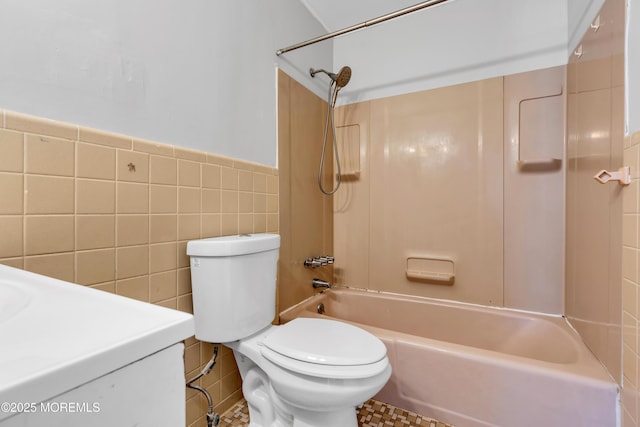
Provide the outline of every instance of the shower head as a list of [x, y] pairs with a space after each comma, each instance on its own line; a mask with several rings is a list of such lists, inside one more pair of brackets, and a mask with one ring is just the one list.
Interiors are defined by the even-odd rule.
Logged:
[[314, 77], [319, 71], [329, 76], [339, 89], [347, 85], [350, 80], [352, 72], [350, 66], [346, 66], [342, 68], [337, 74], [321, 69], [316, 70], [312, 68], [309, 71], [311, 76]]

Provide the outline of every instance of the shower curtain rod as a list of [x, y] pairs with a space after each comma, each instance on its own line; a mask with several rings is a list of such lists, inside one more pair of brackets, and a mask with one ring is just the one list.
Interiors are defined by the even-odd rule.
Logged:
[[294, 50], [332, 38], [374, 25], [411, 13], [445, 2], [449, 0], [429, 0], [385, 15], [339, 30], [293, 45], [277, 50], [275, 55], [279, 56], [287, 52]]

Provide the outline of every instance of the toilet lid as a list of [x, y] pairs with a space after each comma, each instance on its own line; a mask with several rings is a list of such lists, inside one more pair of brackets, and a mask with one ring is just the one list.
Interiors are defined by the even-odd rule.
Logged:
[[277, 328], [265, 338], [263, 342], [264, 346], [275, 352], [292, 359], [318, 365], [343, 366], [356, 366], [376, 363], [386, 357], [386, 347], [377, 337], [362, 329], [346, 323], [327, 319], [305, 318], [296, 318], [290, 322]]

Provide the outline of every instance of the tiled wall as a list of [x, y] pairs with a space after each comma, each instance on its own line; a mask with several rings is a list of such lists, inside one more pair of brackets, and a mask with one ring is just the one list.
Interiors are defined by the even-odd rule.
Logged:
[[638, 370], [640, 366], [640, 343], [639, 339], [640, 315], [640, 232], [639, 228], [640, 206], [640, 131], [625, 139], [624, 164], [631, 167], [633, 179], [631, 185], [624, 189], [624, 216], [622, 229], [623, 239], [623, 249], [622, 314], [623, 331], [622, 368], [623, 374], [622, 385], [623, 427], [640, 427], [640, 388]]
[[566, 202], [566, 253], [565, 314], [591, 350], [606, 367], [616, 381], [621, 382], [622, 319], [623, 287], [622, 271], [623, 255], [623, 212], [628, 210], [628, 200], [623, 201], [629, 190], [613, 182], [603, 186], [592, 177], [603, 169], [614, 171], [623, 165], [624, 125], [624, 0], [607, 0], [601, 9], [599, 17], [600, 27], [588, 29], [581, 42], [582, 55], [571, 55], [567, 69], [567, 153]]
[[[1, 263], [182, 311], [192, 312], [189, 260], [185, 251], [187, 240], [240, 233], [278, 232], [278, 171], [273, 168], [196, 151], [0, 110], [0, 258]], [[223, 349], [216, 369], [200, 382], [211, 392], [218, 410], [224, 410], [240, 398], [240, 379], [231, 351]], [[187, 376], [193, 376], [208, 360], [213, 348], [192, 338], [186, 341], [185, 364]], [[187, 425], [205, 425], [206, 400], [190, 389], [187, 393]]]

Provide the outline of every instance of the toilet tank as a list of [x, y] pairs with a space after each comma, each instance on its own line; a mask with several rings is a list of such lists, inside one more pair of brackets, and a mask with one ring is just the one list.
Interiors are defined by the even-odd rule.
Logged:
[[193, 311], [195, 324], [195, 337], [202, 341], [217, 343], [231, 342], [247, 337], [269, 325], [275, 317], [275, 306], [277, 263], [281, 236], [274, 234], [252, 234], [248, 235], [227, 236], [190, 241], [187, 245], [187, 254], [190, 258], [192, 285]]

